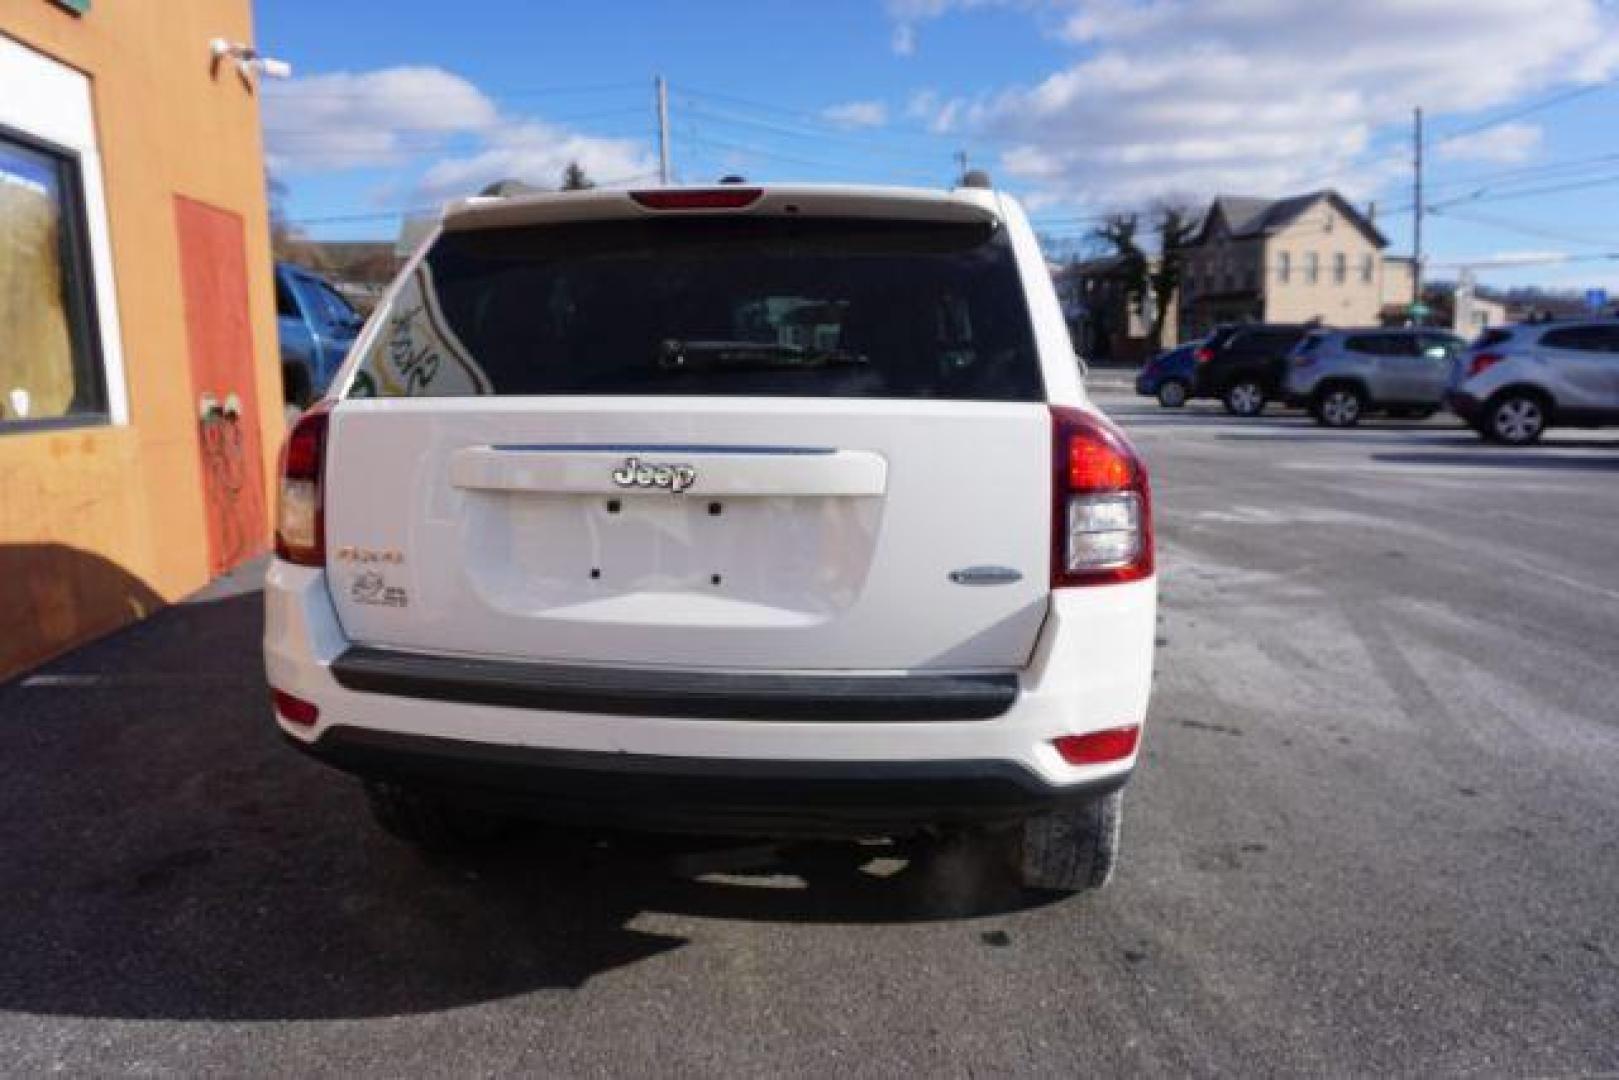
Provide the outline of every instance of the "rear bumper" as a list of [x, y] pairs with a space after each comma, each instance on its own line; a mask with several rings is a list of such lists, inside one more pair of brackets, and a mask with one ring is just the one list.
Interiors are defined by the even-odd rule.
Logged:
[[363, 778], [396, 782], [447, 794], [471, 806], [570, 823], [676, 832], [782, 835], [864, 835], [906, 833], [927, 825], [1008, 823], [1118, 790], [1127, 781], [1128, 771], [1081, 784], [1053, 785], [1018, 764], [992, 760], [904, 761], [795, 761], [669, 757], [513, 747], [336, 726], [314, 743], [289, 740], [312, 757]]
[[[577, 671], [524, 663], [426, 657], [430, 683], [453, 666], [463, 676], [423, 686], [419, 667], [405, 679], [383, 670], [381, 683], [356, 676], [355, 658], [367, 656], [342, 631], [322, 571], [273, 560], [266, 581], [265, 663], [271, 685], [318, 707], [318, 720], [305, 726], [277, 717], [281, 732], [317, 756], [356, 773], [394, 775], [405, 761], [419, 776], [434, 757], [454, 780], [469, 753], [507, 760], [511, 754], [576, 755], [559, 774], [554, 756], [534, 768], [497, 765], [500, 782], [472, 786], [535, 792], [541, 808], [567, 809], [553, 787], [575, 790], [583, 774], [592, 818], [643, 817], [642, 805], [670, 807], [742, 807], [715, 818], [791, 823], [805, 806], [812, 820], [847, 817], [857, 825], [954, 820], [960, 814], [1016, 817], [1125, 782], [1136, 759], [1072, 766], [1051, 745], [1054, 738], [1146, 722], [1156, 618], [1156, 580], [1055, 592], [1030, 658], [1021, 669], [996, 672], [824, 672], [692, 671], [655, 667], [595, 669], [581, 697]], [[678, 779], [688, 765], [706, 777], [726, 762], [756, 772], [768, 763], [770, 783], [744, 782], [739, 800], [719, 790], [689, 798], [688, 780], [661, 782], [650, 796], [601, 763], [620, 758], [632, 770], [660, 762]], [[855, 779], [852, 813], [829, 813], [820, 804], [848, 795]]]

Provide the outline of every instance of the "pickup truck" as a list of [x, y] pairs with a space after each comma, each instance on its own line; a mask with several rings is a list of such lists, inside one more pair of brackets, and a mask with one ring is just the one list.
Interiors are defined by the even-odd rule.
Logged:
[[364, 320], [344, 298], [329, 284], [306, 269], [287, 263], [276, 263], [275, 274], [279, 344], [281, 356], [285, 403], [303, 408], [323, 395], [354, 341]]

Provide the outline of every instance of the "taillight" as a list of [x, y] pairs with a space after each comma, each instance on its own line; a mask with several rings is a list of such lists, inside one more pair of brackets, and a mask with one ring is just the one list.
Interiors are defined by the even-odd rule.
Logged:
[[1053, 740], [1053, 744], [1066, 763], [1073, 765], [1100, 764], [1124, 759], [1134, 753], [1139, 743], [1141, 729], [1139, 724], [1083, 734], [1063, 736]]
[[330, 402], [322, 400], [298, 417], [282, 448], [280, 464], [280, 481], [275, 543], [277, 557], [296, 564], [319, 567], [325, 564], [323, 471]]
[[1212, 349], [1208, 347], [1199, 347], [1194, 352], [1194, 360], [1198, 363], [1207, 363], [1213, 359], [1214, 353]]
[[1316, 361], [1315, 355], [1307, 353], [1300, 353], [1292, 356], [1291, 361], [1293, 366], [1297, 368], [1306, 368], [1313, 365]]
[[313, 726], [319, 719], [319, 709], [315, 704], [280, 690], [272, 688], [271, 694], [276, 713], [285, 720], [301, 726]]
[[1468, 368], [1468, 378], [1475, 377], [1486, 371], [1491, 367], [1505, 360], [1505, 356], [1494, 353], [1480, 353], [1471, 358]]
[[681, 188], [632, 191], [629, 197], [638, 204], [648, 209], [659, 210], [694, 210], [739, 209], [751, 205], [761, 197], [763, 189], [736, 187], [732, 186], [712, 189]]
[[1150, 495], [1146, 469], [1123, 433], [1107, 420], [1083, 410], [1053, 406], [1053, 515], [1052, 584], [1054, 588], [1130, 582], [1151, 576], [1154, 566]]

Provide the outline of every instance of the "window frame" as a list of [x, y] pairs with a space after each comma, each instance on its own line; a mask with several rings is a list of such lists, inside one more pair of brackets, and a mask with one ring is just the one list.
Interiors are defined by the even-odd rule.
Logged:
[[1345, 285], [1348, 280], [1348, 264], [1347, 255], [1342, 251], [1333, 253], [1332, 260], [1332, 283], [1336, 285]]
[[75, 379], [82, 370], [91, 377], [95, 409], [61, 416], [17, 419], [0, 416], [0, 436], [60, 429], [111, 426], [114, 420], [106, 352], [103, 343], [95, 279], [94, 253], [90, 240], [89, 217], [85, 192], [83, 156], [79, 151], [0, 121], [0, 142], [8, 142], [32, 152], [55, 158], [60, 165], [60, 204], [67, 262], [63, 269], [68, 295], [68, 314]]
[[1315, 285], [1319, 283], [1320, 273], [1320, 260], [1318, 252], [1307, 252], [1304, 257], [1304, 267], [1303, 271], [1305, 284]]

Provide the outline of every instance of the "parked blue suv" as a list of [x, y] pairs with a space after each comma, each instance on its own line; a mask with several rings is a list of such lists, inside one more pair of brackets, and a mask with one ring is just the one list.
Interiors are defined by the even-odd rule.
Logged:
[[1192, 342], [1160, 353], [1149, 361], [1141, 370], [1136, 381], [1136, 392], [1143, 396], [1155, 396], [1162, 406], [1170, 408], [1183, 407], [1189, 396], [1195, 375], [1197, 342]]
[[277, 263], [275, 269], [278, 327], [285, 402], [302, 408], [322, 395], [351, 347], [364, 320], [332, 286], [308, 270], [286, 263]]

